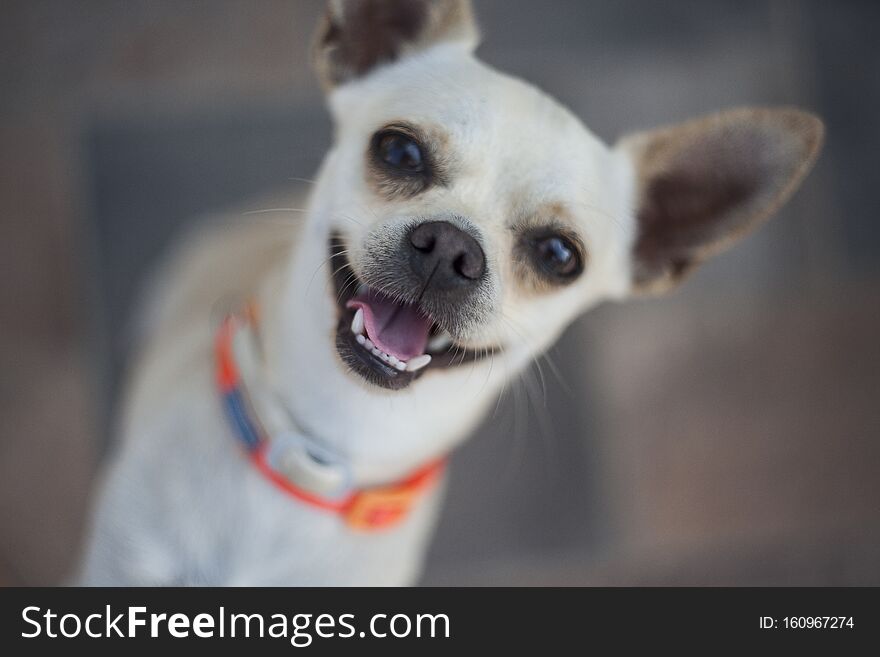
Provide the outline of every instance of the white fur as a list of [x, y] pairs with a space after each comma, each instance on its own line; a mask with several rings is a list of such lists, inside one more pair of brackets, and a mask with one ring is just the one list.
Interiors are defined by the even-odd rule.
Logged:
[[[212, 343], [222, 309], [252, 296], [260, 304], [269, 381], [302, 426], [349, 461], [360, 487], [394, 481], [431, 459], [447, 454], [469, 434], [506, 382], [551, 344], [575, 317], [604, 299], [624, 297], [630, 290], [636, 178], [629, 156], [608, 148], [563, 107], [533, 87], [481, 64], [465, 46], [437, 44], [335, 89], [328, 99], [338, 132], [310, 194], [305, 220], [278, 223], [250, 217], [190, 239], [169, 264], [147, 311], [149, 334], [128, 388], [118, 443], [101, 490], [80, 581], [89, 584], [406, 584], [416, 579], [438, 509], [442, 486], [427, 494], [399, 527], [372, 533], [354, 532], [337, 516], [305, 505], [277, 491], [245, 460], [225, 419], [212, 378]], [[407, 389], [390, 391], [371, 386], [345, 368], [334, 347], [337, 311], [327, 258], [327, 239], [331, 229], [343, 233], [355, 271], [369, 255], [363, 245], [406, 218], [451, 214], [463, 217], [480, 235], [493, 281], [489, 319], [465, 338], [469, 346], [501, 345], [501, 353], [464, 366], [427, 371]], [[407, 202], [379, 200], [366, 181], [364, 152], [374, 130], [399, 119], [442, 128], [455, 155], [456, 174], [448, 187], [436, 187]], [[562, 206], [589, 251], [585, 273], [573, 284], [537, 294], [521, 291], [512, 272], [510, 221], [527, 217], [548, 202]]]
[[[243, 225], [192, 238], [178, 253], [158, 287], [162, 296], [149, 309], [153, 325], [149, 342], [134, 371], [118, 445], [102, 489], [80, 582], [91, 584], [405, 584], [415, 579], [437, 510], [439, 489], [427, 495], [401, 527], [367, 534], [354, 532], [336, 516], [304, 505], [278, 492], [244, 459], [225, 420], [212, 379], [211, 345], [218, 317], [217, 301], [259, 296], [270, 381], [302, 425], [351, 460], [359, 486], [390, 482], [451, 449], [467, 436], [507, 380], [550, 344], [574, 316], [604, 297], [621, 295], [629, 288], [627, 254], [633, 228], [628, 211], [629, 169], [563, 108], [533, 87], [489, 69], [460, 47], [440, 45], [333, 91], [329, 102], [339, 131], [311, 194], [308, 216], [301, 229], [248, 216]], [[504, 353], [474, 364], [428, 373], [407, 389], [392, 392], [373, 388], [346, 371], [334, 347], [336, 309], [326, 261], [328, 226], [341, 230], [354, 245], [386, 218], [363, 181], [363, 148], [372, 130], [396, 117], [440, 125], [448, 131], [469, 175], [459, 184], [417, 202], [419, 214], [451, 210], [469, 218], [488, 239], [490, 262], [503, 262], [509, 249], [503, 224], [515, 209], [512, 199], [567, 199], [581, 221], [590, 254], [589, 273], [571, 287], [545, 297], [519, 298], [504, 280], [499, 293], [504, 315], [484, 331], [485, 342], [506, 345]]]

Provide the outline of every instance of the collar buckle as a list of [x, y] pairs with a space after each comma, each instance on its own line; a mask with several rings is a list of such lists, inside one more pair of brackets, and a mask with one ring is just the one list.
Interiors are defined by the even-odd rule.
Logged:
[[287, 430], [274, 434], [268, 442], [266, 458], [268, 466], [279, 474], [296, 483], [298, 487], [332, 501], [340, 501], [351, 496], [353, 478], [350, 466], [341, 458], [330, 450], [307, 439], [294, 431]]

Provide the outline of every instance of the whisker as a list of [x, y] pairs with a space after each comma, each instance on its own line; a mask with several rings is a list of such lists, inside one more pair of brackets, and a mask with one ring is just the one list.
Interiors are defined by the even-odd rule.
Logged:
[[[298, 208], [267, 208], [248, 211], [242, 213], [243, 216], [290, 212], [291, 213], [308, 213], [310, 209]], [[333, 211], [331, 215], [350, 221], [358, 226], [362, 226], [361, 222], [351, 216], [340, 211]]]
[[270, 213], [289, 212], [299, 212], [304, 213], [309, 211], [307, 209], [299, 208], [267, 208], [265, 209], [260, 209], [248, 211], [241, 213], [244, 215], [254, 215]]
[[343, 250], [338, 252], [332, 253], [326, 258], [321, 261], [321, 262], [316, 268], [310, 278], [304, 295], [308, 296], [310, 289], [315, 277], [320, 269], [330, 262], [334, 258], [340, 255], [347, 253], [347, 250]]
[[621, 218], [598, 206], [587, 202], [577, 201], [572, 201], [572, 205], [579, 205], [589, 210], [597, 213], [609, 219], [615, 223], [624, 230], [625, 226]]
[[[558, 366], [551, 357], [550, 352], [543, 353], [537, 357], [544, 359], [559, 384], [567, 395], [571, 397], [575, 396], [574, 391], [566, 380]], [[555, 350], [555, 345], [553, 349]]]

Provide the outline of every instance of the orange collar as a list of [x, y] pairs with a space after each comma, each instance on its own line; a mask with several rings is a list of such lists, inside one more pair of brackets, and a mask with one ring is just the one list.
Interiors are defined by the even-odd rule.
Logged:
[[252, 307], [243, 315], [230, 315], [222, 322], [215, 340], [216, 383], [236, 434], [257, 469], [279, 489], [300, 501], [323, 510], [340, 514], [350, 527], [363, 530], [376, 530], [393, 526], [405, 518], [419, 496], [437, 481], [445, 466], [446, 458], [441, 458], [430, 462], [400, 481], [387, 485], [362, 489], [352, 489], [350, 468], [344, 460], [306, 436], [274, 396], [260, 391], [260, 387], [245, 387], [245, 380], [255, 373], [258, 351], [257, 339], [255, 334], [256, 314]]

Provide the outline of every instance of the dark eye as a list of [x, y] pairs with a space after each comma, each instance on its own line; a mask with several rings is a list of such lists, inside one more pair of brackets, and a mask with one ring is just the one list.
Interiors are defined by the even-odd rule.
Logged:
[[382, 162], [390, 167], [406, 173], [422, 173], [425, 168], [424, 159], [420, 145], [412, 138], [402, 133], [394, 131], [385, 131], [377, 134], [375, 142], [376, 154]]
[[559, 235], [549, 235], [532, 239], [534, 259], [540, 270], [549, 277], [562, 281], [570, 280], [577, 276], [582, 271], [582, 263], [578, 248], [566, 237]]

